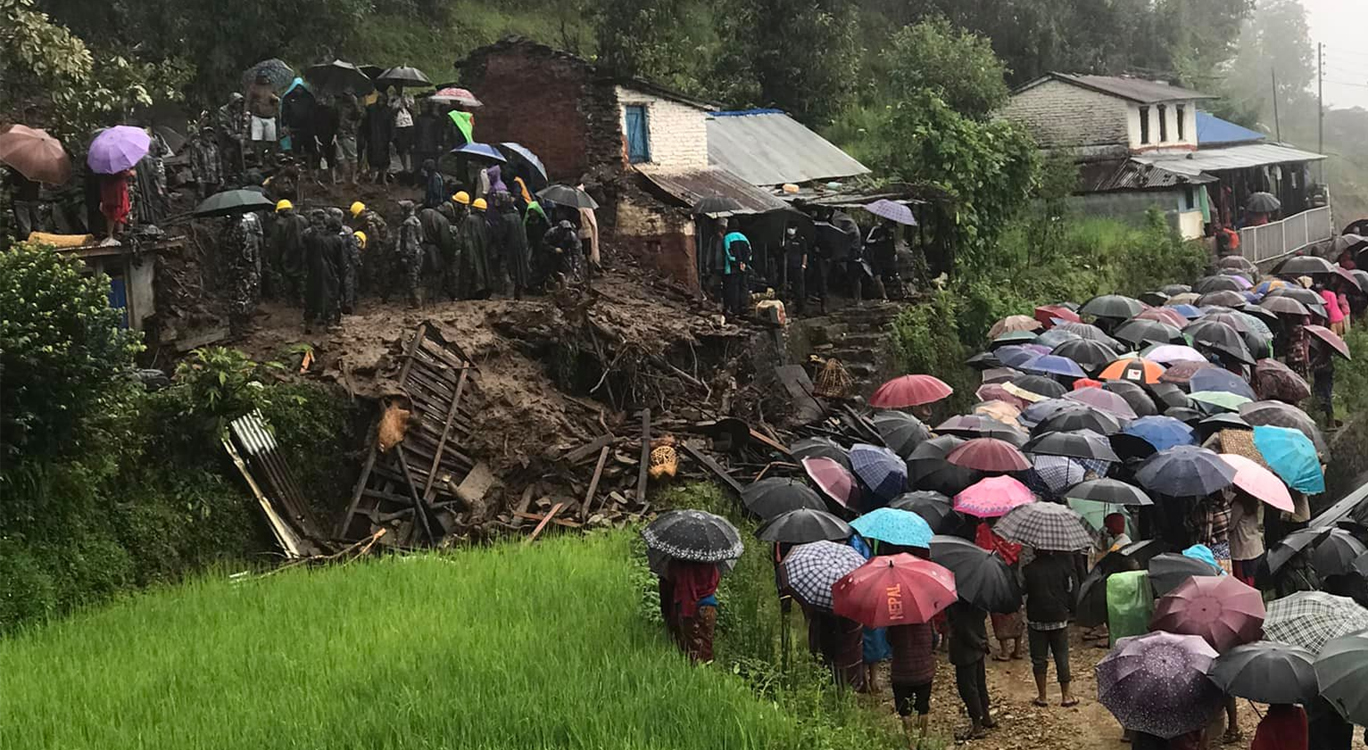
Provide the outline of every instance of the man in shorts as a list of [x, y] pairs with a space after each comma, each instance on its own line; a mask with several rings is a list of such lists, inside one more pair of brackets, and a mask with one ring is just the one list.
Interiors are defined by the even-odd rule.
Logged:
[[249, 115], [249, 138], [256, 154], [258, 166], [264, 166], [267, 154], [272, 153], [278, 140], [277, 119], [279, 114], [280, 100], [266, 75], [260, 73], [247, 93], [247, 107]]

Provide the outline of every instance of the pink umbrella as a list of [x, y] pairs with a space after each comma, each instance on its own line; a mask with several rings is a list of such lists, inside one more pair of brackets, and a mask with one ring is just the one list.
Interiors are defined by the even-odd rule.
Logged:
[[1005, 476], [986, 478], [964, 490], [954, 497], [953, 507], [957, 511], [981, 518], [993, 518], [1002, 516], [1016, 508], [1035, 502], [1035, 498], [1029, 488], [1014, 478]]
[[858, 484], [850, 471], [833, 459], [822, 457], [809, 457], [801, 460], [807, 474], [822, 491], [845, 508], [859, 508], [860, 492]]
[[1291, 513], [1296, 509], [1287, 487], [1279, 477], [1271, 471], [1258, 463], [1244, 456], [1235, 454], [1221, 454], [1220, 458], [1236, 472], [1234, 483], [1237, 487], [1255, 498], [1277, 509]]
[[934, 376], [917, 374], [903, 376], [884, 383], [871, 397], [868, 403], [872, 407], [884, 409], [899, 409], [925, 405], [939, 401], [951, 395], [954, 391], [950, 386]]
[[1011, 405], [1019, 409], [1024, 409], [1030, 402], [1019, 398], [1011, 393], [1000, 383], [989, 383], [977, 388], [976, 397], [981, 401], [1000, 401]]
[[1098, 388], [1084, 388], [1075, 390], [1065, 395], [1065, 399], [1082, 403], [1093, 407], [1101, 411], [1121, 419], [1130, 420], [1136, 419], [1137, 415], [1123, 397], [1116, 393]]
[[1010, 443], [1000, 439], [984, 437], [972, 439], [957, 447], [946, 456], [946, 460], [953, 465], [964, 468], [987, 472], [1004, 472], [1020, 471], [1030, 468], [1031, 464], [1020, 451]]
[[447, 87], [439, 90], [429, 97], [433, 101], [455, 104], [469, 108], [476, 108], [484, 106], [469, 90], [455, 87]]
[[1051, 328], [1055, 325], [1054, 320], [1076, 323], [1082, 323], [1081, 317], [1076, 313], [1068, 308], [1061, 305], [1046, 305], [1035, 308], [1034, 318], [1047, 328]]
[[877, 557], [838, 580], [832, 588], [833, 609], [836, 614], [874, 628], [929, 622], [937, 614], [956, 601], [955, 576], [947, 569], [936, 563], [907, 554]]
[[1165, 365], [1180, 362], [1207, 362], [1206, 357], [1192, 347], [1166, 344], [1157, 346], [1144, 353], [1146, 359]]
[[1257, 640], [1261, 637], [1266, 611], [1260, 592], [1232, 576], [1194, 576], [1189, 578], [1174, 591], [1158, 600], [1151, 623], [1152, 629], [1183, 635], [1198, 635], [1219, 652]]
[[1156, 321], [1170, 324], [1180, 329], [1190, 323], [1182, 314], [1172, 308], [1166, 307], [1156, 307], [1141, 312], [1134, 318]]

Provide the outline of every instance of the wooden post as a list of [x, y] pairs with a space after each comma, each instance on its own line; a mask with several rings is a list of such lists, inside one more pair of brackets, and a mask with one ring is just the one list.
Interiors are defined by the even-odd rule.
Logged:
[[556, 504], [542, 519], [529, 537], [523, 543], [524, 546], [530, 545], [540, 534], [544, 529], [564, 507], [564, 502]]
[[636, 496], [638, 504], [642, 505], [646, 504], [648, 476], [651, 448], [651, 442], [650, 431], [651, 425], [649, 408], [643, 408], [642, 415], [640, 461]]
[[601, 450], [590, 484], [583, 503], [580, 510], [580, 520], [582, 521], [588, 518], [589, 511], [597, 491], [602, 474], [611, 449], [605, 445]]

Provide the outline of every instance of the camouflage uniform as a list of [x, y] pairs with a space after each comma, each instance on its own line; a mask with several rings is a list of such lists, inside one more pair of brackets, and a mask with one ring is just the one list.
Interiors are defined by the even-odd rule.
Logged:
[[233, 292], [230, 304], [230, 312], [233, 326], [239, 330], [249, 324], [259, 302], [261, 282], [261, 255], [262, 231], [259, 218], [253, 213], [247, 213], [236, 219], [229, 219], [226, 248], [231, 255], [229, 259], [233, 283]]
[[419, 293], [424, 256], [422, 245], [423, 232], [421, 223], [414, 212], [414, 207], [411, 202], [405, 201], [400, 204], [406, 214], [399, 230], [399, 235], [395, 250], [396, 259], [405, 273], [405, 281], [410, 304], [415, 307], [420, 304]]
[[370, 251], [365, 254], [364, 263], [356, 270], [358, 290], [381, 294], [384, 299], [388, 300], [394, 271], [387, 267], [387, 255], [389, 248], [387, 222], [375, 211], [367, 209], [352, 220], [352, 229], [363, 233], [367, 236], [367, 246]]
[[222, 182], [219, 146], [211, 130], [207, 129], [191, 141], [189, 157], [193, 177], [199, 187], [202, 198], [215, 194]]

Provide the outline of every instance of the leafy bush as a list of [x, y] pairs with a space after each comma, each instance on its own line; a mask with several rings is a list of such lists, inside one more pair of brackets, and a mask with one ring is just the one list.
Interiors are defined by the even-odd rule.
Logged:
[[226, 435], [228, 425], [231, 421], [260, 408], [268, 404], [265, 385], [260, 376], [270, 370], [282, 370], [284, 366], [277, 362], [257, 363], [239, 350], [217, 347], [194, 350], [189, 358], [181, 363], [176, 370], [177, 387], [186, 390], [184, 416], [192, 419], [207, 428], [208, 434], [218, 437]]
[[85, 447], [82, 425], [114, 387], [115, 376], [130, 365], [141, 346], [136, 334], [120, 328], [120, 313], [108, 305], [106, 276], [85, 276], [80, 260], [58, 255], [47, 247], [26, 243], [0, 254], [0, 376], [5, 384], [0, 390], [0, 462], [24, 456], [71, 454]]

